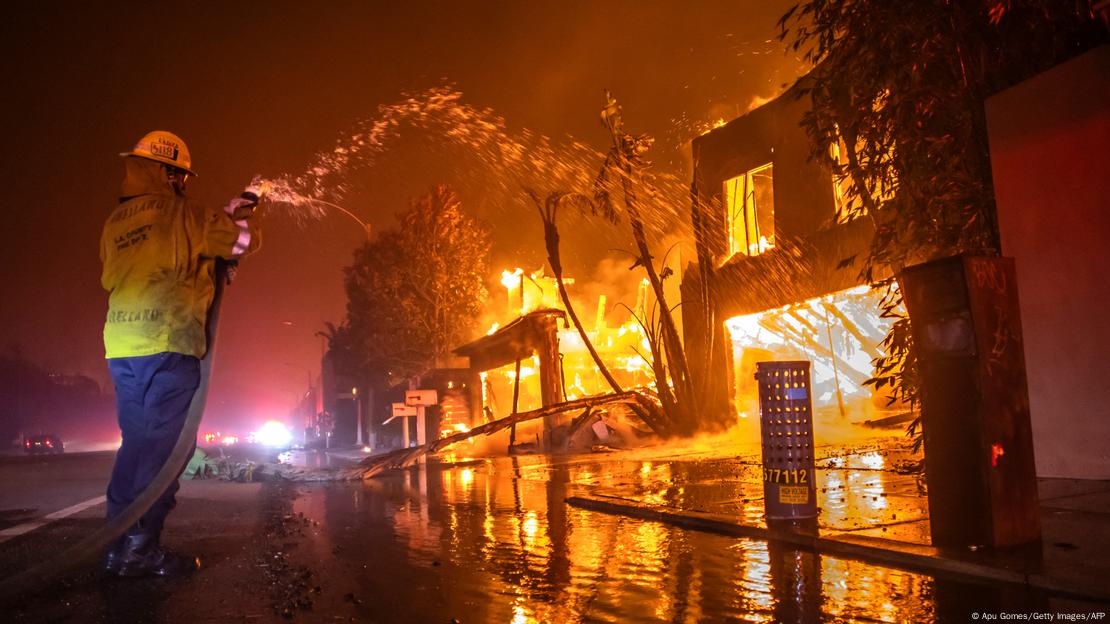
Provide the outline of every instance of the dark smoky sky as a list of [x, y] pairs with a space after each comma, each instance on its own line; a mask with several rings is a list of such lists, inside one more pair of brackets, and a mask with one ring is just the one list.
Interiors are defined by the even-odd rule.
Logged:
[[[87, 374], [107, 384], [101, 335], [107, 295], [99, 287], [98, 239], [103, 220], [114, 204], [123, 168], [117, 155], [150, 129], [169, 129], [186, 139], [201, 177], [191, 182], [189, 193], [205, 202], [224, 202], [255, 176], [302, 172], [317, 152], [331, 150], [340, 134], [406, 92], [449, 84], [463, 93], [466, 104], [494, 110], [514, 132], [526, 128], [556, 138], [571, 136], [603, 151], [608, 139], [597, 118], [605, 88], [622, 100], [628, 128], [658, 137], [655, 159], [658, 167], [682, 168], [676, 146], [695, 134], [694, 124], [737, 115], [758, 98], [776, 94], [799, 75], [801, 64], [775, 40], [776, 22], [790, 0], [686, 0], [679, 2], [205, 2], [13, 3], [6, 6], [0, 37], [3, 88], [1, 193], [4, 215], [1, 261], [0, 348], [17, 347], [32, 360], [58, 372]], [[341, 270], [364, 235], [353, 221], [337, 213], [301, 225], [272, 211], [264, 223], [264, 249], [245, 262], [226, 299], [207, 424], [246, 427], [286, 414], [318, 368], [322, 342], [315, 335], [325, 321], [340, 322], [346, 312]], [[353, 172], [344, 205], [378, 228], [388, 227], [407, 199], [443, 180], [445, 152], [430, 149], [435, 136], [402, 141], [371, 170]], [[541, 227], [531, 211], [520, 215], [494, 215], [496, 269], [519, 264], [534, 270], [543, 264]], [[568, 272], [587, 277], [608, 243], [566, 233]]]

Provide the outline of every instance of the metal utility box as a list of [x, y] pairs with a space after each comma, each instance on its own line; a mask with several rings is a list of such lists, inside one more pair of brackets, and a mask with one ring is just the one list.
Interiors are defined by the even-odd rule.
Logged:
[[758, 382], [759, 390], [765, 508], [767, 521], [814, 519], [817, 515], [814, 478], [814, 453], [810, 369], [810, 362], [806, 361], [757, 362], [755, 378]]
[[1036, 542], [1040, 537], [1039, 507], [1015, 268], [1012, 258], [957, 256], [907, 268], [898, 277], [911, 322], [914, 342], [917, 352], [932, 540], [936, 547], [986, 546], [1003, 547]]

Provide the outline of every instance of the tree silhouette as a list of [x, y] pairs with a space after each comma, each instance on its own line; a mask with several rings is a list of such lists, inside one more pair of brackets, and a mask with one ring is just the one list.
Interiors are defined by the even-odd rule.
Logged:
[[346, 332], [352, 361], [372, 378], [392, 383], [427, 372], [459, 345], [472, 337], [487, 294], [484, 282], [488, 267], [489, 231], [485, 225], [463, 213], [459, 199], [449, 187], [440, 184], [425, 195], [411, 201], [408, 209], [398, 215], [399, 227], [386, 230], [357, 250], [352, 265], [345, 269], [348, 300]]

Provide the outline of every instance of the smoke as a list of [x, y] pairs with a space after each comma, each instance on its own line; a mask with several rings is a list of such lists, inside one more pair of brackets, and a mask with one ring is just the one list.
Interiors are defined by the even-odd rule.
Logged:
[[628, 257], [609, 256], [598, 263], [586, 279], [577, 279], [570, 290], [571, 298], [587, 326], [593, 328], [596, 309], [601, 298], [605, 296], [604, 319], [606, 325], [613, 326], [624, 324], [629, 320], [630, 310], [634, 310], [639, 298], [643, 274], [642, 270], [628, 270], [632, 262]]

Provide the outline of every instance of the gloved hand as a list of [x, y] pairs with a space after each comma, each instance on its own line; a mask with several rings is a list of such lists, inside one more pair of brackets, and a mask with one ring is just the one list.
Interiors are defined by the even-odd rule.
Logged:
[[224, 208], [225, 212], [231, 216], [233, 220], [237, 221], [249, 218], [253, 215], [255, 209], [258, 205], [259, 201], [259, 197], [251, 191], [244, 191], [241, 195], [231, 200]]

